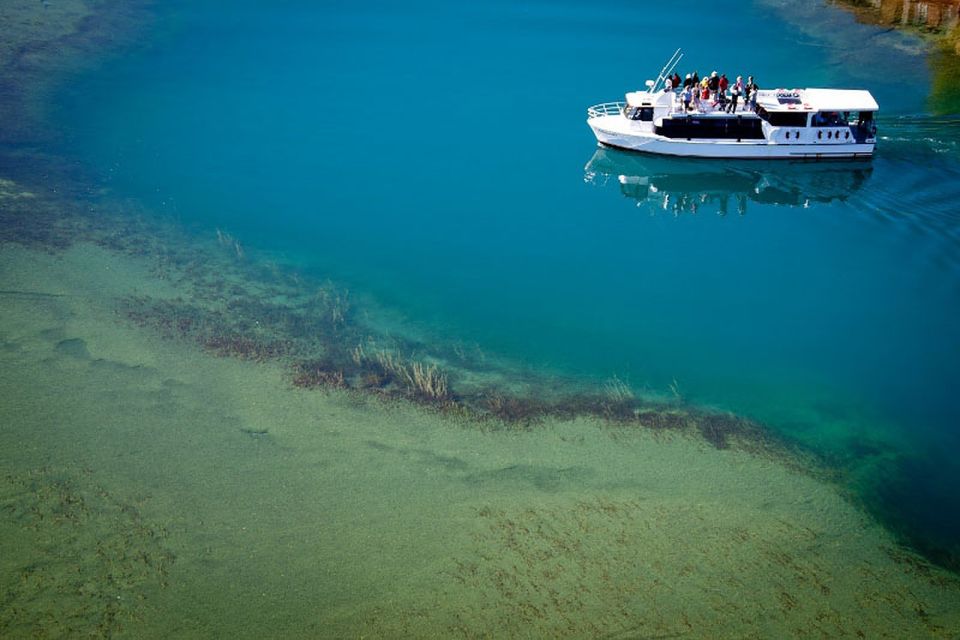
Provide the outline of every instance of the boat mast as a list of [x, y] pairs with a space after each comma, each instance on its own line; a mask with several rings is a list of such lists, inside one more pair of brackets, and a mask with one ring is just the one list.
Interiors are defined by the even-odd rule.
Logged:
[[670, 76], [677, 65], [684, 55], [679, 47], [663, 67], [658, 75], [657, 79], [649, 88], [650, 92], [654, 93], [659, 90], [666, 78]]

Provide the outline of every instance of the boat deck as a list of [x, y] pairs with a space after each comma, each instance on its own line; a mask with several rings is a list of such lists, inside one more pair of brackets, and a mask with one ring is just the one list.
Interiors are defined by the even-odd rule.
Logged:
[[711, 101], [703, 101], [698, 108], [684, 109], [683, 101], [679, 96], [675, 95], [667, 115], [671, 116], [694, 115], [713, 117], [736, 116], [743, 116], [758, 117], [752, 107], [746, 105], [742, 102], [738, 102], [737, 107], [735, 112], [729, 113], [726, 110], [730, 102], [722, 103]]

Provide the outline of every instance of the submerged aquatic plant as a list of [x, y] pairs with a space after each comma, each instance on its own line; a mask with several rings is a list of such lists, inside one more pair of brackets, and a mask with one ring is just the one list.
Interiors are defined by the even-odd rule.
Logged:
[[343, 389], [348, 387], [343, 370], [338, 368], [328, 361], [322, 360], [299, 362], [294, 367], [294, 375], [293, 382], [294, 386], [302, 388], [323, 387]]
[[216, 227], [216, 233], [218, 244], [229, 251], [239, 260], [243, 260], [246, 254], [239, 240], [230, 234]]
[[330, 327], [336, 330], [343, 328], [347, 324], [351, 306], [349, 291], [339, 289], [328, 281], [325, 286], [318, 289], [312, 300], [312, 305], [317, 309], [325, 310], [321, 315], [325, 316], [329, 322]]
[[[454, 388], [449, 362], [458, 362], [460, 368], [497, 374], [496, 367], [482, 355], [469, 355], [462, 345], [435, 347], [397, 337], [386, 337], [363, 325], [352, 311], [349, 293], [328, 282], [317, 284], [294, 274], [290, 275], [273, 262], [264, 266], [253, 260], [241, 262], [222, 254], [210, 260], [197, 259], [197, 246], [186, 240], [164, 236], [136, 227], [117, 249], [147, 257], [162, 256], [165, 277], [182, 289], [188, 297], [171, 299], [128, 297], [120, 301], [121, 312], [139, 325], [153, 328], [166, 338], [190, 340], [214, 355], [256, 361], [277, 361], [290, 366], [292, 384], [299, 388], [343, 389], [371, 393], [389, 399], [402, 399], [483, 422], [494, 421], [506, 426], [533, 427], [547, 417], [566, 420], [589, 415], [619, 426], [697, 434], [718, 449], [763, 440], [759, 429], [746, 428], [746, 423], [726, 416], [693, 413], [676, 405], [682, 400], [678, 382], [674, 379], [669, 387], [676, 401], [670, 403], [638, 397], [630, 386], [617, 376], [593, 388], [562, 384], [532, 375], [525, 380], [526, 391], [510, 391], [496, 384], [480, 388]], [[218, 229], [217, 246], [229, 250], [236, 239]], [[140, 235], [161, 237], [162, 241], [139, 242]], [[122, 235], [108, 233], [105, 226], [103, 237]]]
[[699, 432], [704, 439], [718, 449], [727, 449], [735, 442], [747, 449], [759, 452], [774, 445], [771, 434], [760, 425], [748, 419], [729, 413], [702, 412], [694, 416], [695, 422]]
[[550, 406], [542, 400], [534, 396], [519, 396], [506, 394], [492, 390], [479, 396], [475, 404], [484, 414], [494, 417], [507, 425], [518, 425], [524, 427], [529, 427], [540, 422], [544, 417], [550, 413]]
[[[152, 220], [133, 205], [99, 208], [95, 217], [86, 212], [57, 206], [39, 197], [19, 199], [16, 206], [30, 206], [32, 216], [10, 207], [0, 213], [9, 217], [16, 239], [31, 238], [42, 247], [60, 249], [60, 239], [81, 237], [113, 250], [158, 262], [160, 275], [183, 291], [183, 297], [166, 299], [132, 295], [119, 300], [119, 311], [136, 324], [156, 330], [165, 338], [189, 340], [215, 356], [238, 358], [257, 362], [278, 361], [290, 365], [292, 385], [302, 388], [333, 388], [372, 392], [387, 398], [401, 398], [446, 411], [456, 410], [480, 420], [492, 419], [507, 425], [533, 426], [546, 417], [569, 419], [587, 414], [618, 424], [659, 429], [681, 428], [688, 423], [663, 406], [653, 405], [636, 397], [630, 386], [616, 376], [593, 391], [558, 389], [535, 376], [528, 381], [533, 391], [516, 393], [500, 388], [455, 390], [447, 363], [457, 361], [461, 367], [496, 372], [478, 346], [471, 353], [455, 342], [448, 359], [437, 357], [445, 348], [427, 350], [424, 344], [393, 337], [377, 349], [373, 332], [354, 317], [349, 292], [328, 282], [314, 283], [273, 263], [237, 259], [239, 242], [230, 233], [216, 229], [216, 252], [193, 239]], [[711, 441], [722, 446], [727, 440], [706, 429]], [[676, 381], [671, 388], [679, 396]]]
[[683, 397], [680, 388], [679, 384], [675, 377], [674, 377], [669, 387], [670, 392], [674, 396], [677, 401], [682, 401]]
[[388, 351], [379, 351], [376, 355], [376, 361], [386, 374], [390, 375], [397, 382], [415, 395], [419, 395], [432, 400], [446, 400], [450, 397], [447, 375], [439, 370], [436, 364], [425, 365], [419, 361], [409, 361], [404, 359], [401, 354]]
[[268, 360], [278, 358], [287, 354], [291, 348], [290, 342], [282, 340], [259, 340], [242, 335], [224, 335], [205, 338], [200, 341], [201, 345], [206, 349], [222, 356], [230, 356], [242, 359], [264, 362]]
[[432, 364], [426, 367], [420, 362], [415, 362], [411, 365], [415, 385], [418, 391], [431, 398], [440, 399], [444, 399], [449, 396], [449, 392], [446, 374], [440, 372], [436, 364]]
[[351, 352], [351, 358], [354, 363], [358, 367], [362, 365], [366, 358], [366, 355], [364, 351], [363, 344], [359, 343]]
[[688, 422], [688, 418], [686, 415], [663, 410], [645, 409], [640, 409], [635, 414], [638, 423], [642, 426], [656, 430], [680, 429], [686, 426]]
[[608, 397], [615, 402], [622, 402], [634, 399], [634, 394], [630, 387], [615, 375], [604, 384], [604, 389]]

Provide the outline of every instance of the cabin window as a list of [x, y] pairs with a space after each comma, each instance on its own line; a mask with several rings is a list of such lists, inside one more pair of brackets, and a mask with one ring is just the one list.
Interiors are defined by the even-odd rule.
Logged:
[[760, 116], [765, 118], [772, 126], [795, 127], [807, 127], [807, 114], [803, 112], [766, 112]]
[[812, 126], [820, 127], [821, 126], [835, 127], [842, 126], [847, 126], [848, 122], [849, 112], [842, 113], [834, 111], [825, 111], [823, 112], [818, 112], [813, 115]]
[[653, 121], [653, 107], [644, 107], [628, 107], [626, 115], [630, 120], [649, 121]]
[[681, 118], [665, 118], [661, 126], [655, 128], [655, 132], [668, 138], [750, 140], [764, 138], [760, 119], [751, 117], [729, 117], [713, 118], [685, 117]]

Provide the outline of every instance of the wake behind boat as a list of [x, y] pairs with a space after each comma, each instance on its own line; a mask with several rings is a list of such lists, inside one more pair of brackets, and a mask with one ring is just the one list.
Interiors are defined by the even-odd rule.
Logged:
[[[664, 155], [717, 158], [779, 158], [802, 159], [863, 158], [872, 156], [876, 140], [875, 114], [879, 108], [870, 91], [821, 88], [761, 90], [740, 84], [729, 91], [720, 83], [721, 90], [696, 83], [692, 90], [685, 86], [678, 94], [670, 76], [683, 55], [678, 49], [654, 80], [647, 80], [646, 90], [627, 93], [623, 102], [608, 102], [589, 107], [587, 122], [599, 142], [612, 147]], [[744, 95], [744, 104], [737, 105], [739, 95]]]

